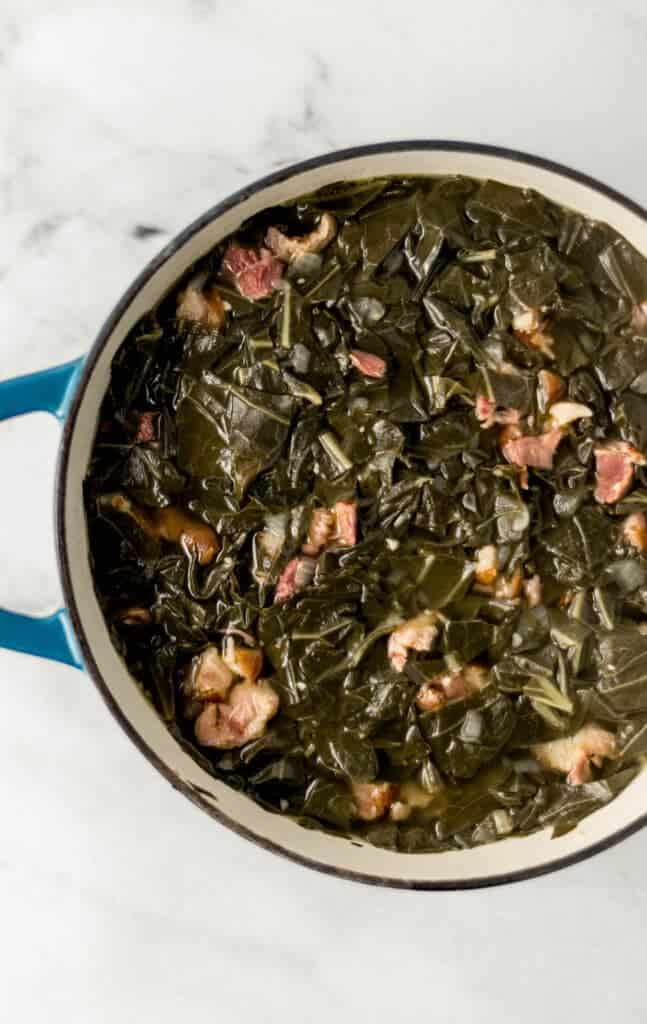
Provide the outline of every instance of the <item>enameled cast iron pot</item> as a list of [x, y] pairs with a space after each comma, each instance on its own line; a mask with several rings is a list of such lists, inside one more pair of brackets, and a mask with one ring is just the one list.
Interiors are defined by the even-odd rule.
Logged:
[[341, 179], [389, 176], [461, 174], [535, 188], [560, 204], [610, 224], [640, 250], [647, 253], [647, 211], [598, 182], [552, 162], [501, 149], [470, 144], [432, 141], [388, 143], [337, 152], [284, 169], [239, 191], [204, 214], [174, 239], [143, 271], [116, 305], [86, 359], [0, 384], [0, 419], [42, 409], [56, 415], [64, 424], [59, 456], [55, 505], [57, 550], [66, 608], [48, 618], [36, 619], [0, 610], [0, 646], [61, 661], [88, 670], [113, 715], [145, 756], [173, 785], [220, 822], [268, 849], [340, 877], [405, 888], [434, 889], [477, 887], [524, 879], [579, 861], [633, 833], [647, 821], [647, 772], [643, 772], [612, 802], [583, 821], [573, 832], [553, 840], [547, 830], [525, 838], [512, 838], [466, 851], [423, 854], [402, 854], [303, 828], [290, 819], [271, 813], [209, 775], [180, 748], [135, 683], [113, 647], [93, 589], [82, 490], [102, 398], [107, 387], [112, 357], [135, 323], [156, 304], [194, 262], [258, 211]]

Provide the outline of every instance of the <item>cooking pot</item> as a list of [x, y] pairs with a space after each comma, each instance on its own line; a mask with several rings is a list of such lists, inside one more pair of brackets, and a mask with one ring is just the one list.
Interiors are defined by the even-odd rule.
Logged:
[[525, 879], [579, 861], [633, 833], [647, 821], [647, 773], [643, 772], [613, 801], [584, 820], [572, 831], [553, 840], [549, 830], [462, 851], [420, 854], [405, 854], [374, 847], [367, 843], [304, 828], [290, 818], [274, 814], [205, 772], [178, 744], [132, 678], [112, 643], [93, 588], [83, 497], [83, 482], [92, 448], [100, 406], [109, 381], [111, 360], [133, 326], [158, 302], [193, 263], [257, 212], [336, 181], [378, 176], [457, 175], [496, 179], [511, 185], [534, 188], [560, 204], [610, 224], [642, 252], [647, 252], [647, 212], [629, 199], [594, 180], [550, 161], [495, 147], [443, 141], [413, 141], [363, 146], [329, 154], [281, 170], [233, 194], [198, 218], [165, 247], [140, 274], [114, 308], [86, 358], [0, 384], [0, 419], [35, 411], [49, 411], [63, 423], [56, 482], [55, 508], [58, 561], [66, 608], [47, 618], [34, 618], [0, 610], [0, 646], [56, 660], [84, 669], [92, 678], [114, 718], [166, 779], [216, 820], [271, 851], [339, 877], [404, 888], [437, 889], [478, 887]]

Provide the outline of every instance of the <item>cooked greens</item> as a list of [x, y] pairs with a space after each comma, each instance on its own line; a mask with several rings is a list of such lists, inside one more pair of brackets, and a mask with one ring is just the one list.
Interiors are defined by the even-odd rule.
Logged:
[[613, 798], [635, 777], [647, 747], [647, 261], [612, 229], [557, 206], [537, 193], [494, 182], [457, 178], [343, 182], [259, 214], [210, 252], [134, 330], [117, 353], [102, 409], [85, 491], [95, 585], [114, 643], [177, 740], [209, 773], [304, 825], [362, 836], [372, 843], [407, 852], [459, 849], [550, 826], [559, 835]]

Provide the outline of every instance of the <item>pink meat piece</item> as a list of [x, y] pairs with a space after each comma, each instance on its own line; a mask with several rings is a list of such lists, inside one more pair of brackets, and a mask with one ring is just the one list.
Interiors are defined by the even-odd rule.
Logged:
[[434, 612], [426, 612], [404, 622], [393, 630], [388, 639], [387, 653], [393, 667], [400, 672], [404, 669], [408, 656], [409, 649], [419, 652], [430, 651], [438, 634], [437, 617]]
[[157, 434], [156, 422], [159, 414], [154, 412], [145, 412], [139, 415], [135, 443], [147, 443], [156, 440]]
[[431, 679], [420, 687], [416, 696], [416, 702], [421, 709], [428, 712], [438, 710], [449, 701], [463, 699], [482, 690], [488, 684], [489, 673], [482, 665], [465, 665], [464, 668], [456, 671], [443, 673]]
[[487, 427], [494, 425], [494, 415], [496, 408], [496, 403], [485, 396], [486, 395], [479, 394], [476, 399], [475, 406], [475, 414], [480, 423]]
[[221, 749], [232, 749], [240, 747], [251, 740], [259, 738], [264, 733], [268, 721], [277, 713], [279, 706], [279, 697], [267, 681], [263, 680], [256, 682], [248, 680], [233, 686], [226, 703], [209, 703], [195, 721], [195, 735], [199, 745]]
[[209, 645], [198, 657], [193, 659], [186, 677], [184, 687], [186, 693], [196, 699], [203, 700], [209, 700], [224, 699], [232, 684], [234, 677], [232, 672], [221, 656], [217, 648]]
[[601, 503], [613, 503], [625, 496], [633, 483], [634, 465], [645, 465], [645, 459], [641, 452], [625, 442], [616, 442], [606, 447], [602, 447], [595, 450], [596, 465], [596, 486], [594, 494], [595, 499]]
[[357, 539], [357, 503], [353, 501], [338, 501], [332, 509], [320, 508], [313, 510], [310, 521], [307, 540], [302, 549], [305, 555], [317, 556], [322, 549], [330, 545], [337, 546], [353, 546]]
[[350, 359], [354, 367], [360, 371], [364, 376], [375, 379], [379, 379], [385, 376], [386, 368], [386, 364], [385, 360], [371, 353], [357, 349], [351, 349], [349, 355]]
[[355, 546], [357, 539], [357, 502], [351, 501], [339, 501], [334, 504], [333, 511], [336, 523], [335, 540], [340, 546]]
[[506, 441], [502, 447], [503, 453], [508, 462], [523, 468], [530, 467], [544, 469], [551, 469], [555, 452], [563, 436], [561, 430], [553, 430], [545, 434], [533, 436], [528, 435]]
[[641, 553], [647, 552], [647, 520], [643, 512], [634, 512], [629, 515], [624, 522], [622, 531], [624, 539], [633, 547]]
[[305, 556], [297, 556], [289, 561], [281, 574], [277, 583], [274, 598], [274, 603], [283, 603], [309, 584], [314, 573], [315, 562], [313, 558]]
[[283, 274], [284, 265], [267, 249], [263, 248], [259, 250], [231, 244], [225, 252], [222, 263], [223, 270], [234, 282], [241, 295], [251, 300], [263, 299], [270, 295]]
[[325, 212], [321, 217], [316, 227], [306, 235], [300, 236], [288, 236], [275, 227], [270, 227], [265, 238], [265, 242], [269, 249], [280, 259], [286, 262], [298, 261], [305, 254], [321, 252], [332, 240], [335, 236], [337, 231], [337, 222], [332, 214]]
[[552, 771], [566, 774], [568, 783], [572, 785], [581, 784], [591, 780], [590, 762], [599, 766], [603, 758], [613, 759], [617, 754], [615, 737], [611, 732], [594, 723], [590, 723], [581, 727], [574, 735], [531, 745], [530, 750], [541, 765]]
[[352, 793], [358, 817], [366, 821], [374, 821], [384, 816], [398, 794], [397, 787], [391, 783], [381, 782], [373, 782], [365, 783], [353, 782], [352, 787]]
[[647, 299], [635, 306], [632, 312], [632, 317], [631, 322], [633, 326], [642, 331], [647, 327]]
[[325, 508], [315, 508], [312, 513], [309, 525], [307, 540], [303, 547], [304, 553], [313, 556], [317, 555], [321, 550], [329, 542], [335, 531], [335, 514], [331, 509]]

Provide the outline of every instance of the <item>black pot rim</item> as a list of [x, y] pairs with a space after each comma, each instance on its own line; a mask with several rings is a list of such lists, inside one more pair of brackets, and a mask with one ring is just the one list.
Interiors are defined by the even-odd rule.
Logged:
[[215, 219], [258, 192], [309, 170], [358, 157], [408, 151], [447, 151], [497, 157], [549, 171], [581, 184], [618, 203], [647, 222], [647, 210], [631, 199], [591, 177], [554, 161], [512, 149], [484, 144], [446, 140], [404, 140], [362, 145], [334, 151], [287, 166], [240, 189], [206, 211], [178, 234], [146, 265], [117, 303], [101, 328], [84, 362], [64, 425], [58, 457], [55, 490], [55, 527], [57, 560], [66, 605], [88, 672], [111, 713], [138, 749], [172, 786], [226, 827], [263, 848], [302, 865], [339, 878], [384, 887], [414, 890], [457, 890], [487, 888], [535, 878], [583, 861], [629, 837], [647, 824], [647, 813], [577, 853], [557, 857], [534, 867], [503, 872], [497, 875], [440, 880], [388, 878], [329, 865], [286, 848], [247, 828], [220, 811], [207, 796], [169, 767], [145, 741], [113, 697], [103, 678], [82, 624], [71, 576], [64, 525], [65, 498], [71, 442], [81, 402], [99, 356], [117, 324], [138, 293], [163, 264], [194, 235]]

